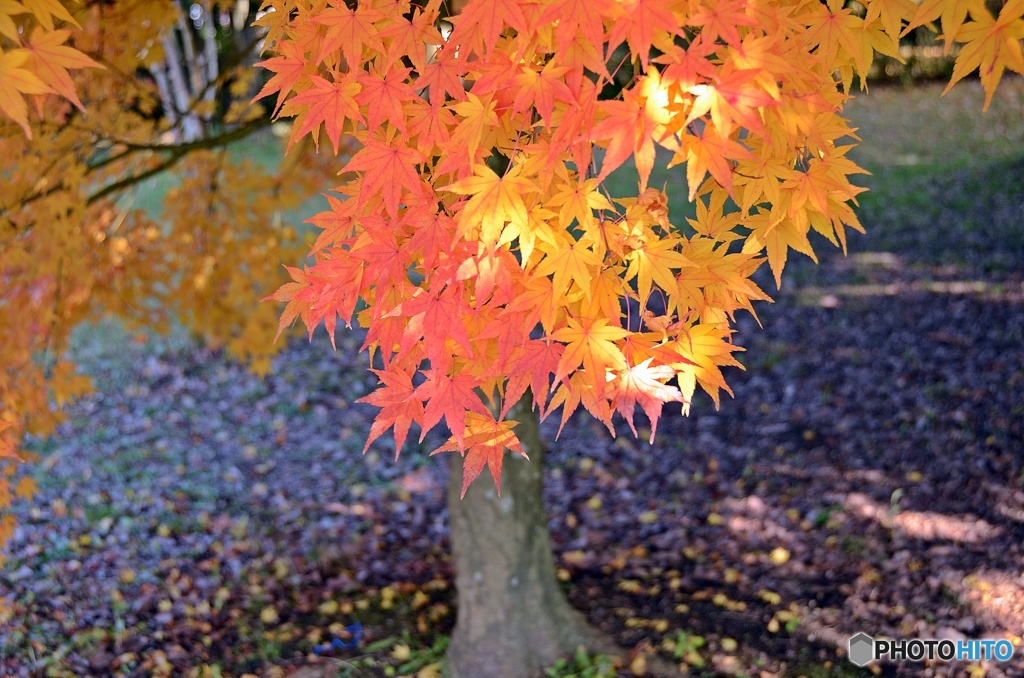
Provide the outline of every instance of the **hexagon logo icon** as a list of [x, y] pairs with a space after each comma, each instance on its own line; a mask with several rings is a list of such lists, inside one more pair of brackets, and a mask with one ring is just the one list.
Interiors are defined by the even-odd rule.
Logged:
[[866, 665], [874, 659], [874, 641], [872, 637], [863, 632], [849, 638], [848, 658], [851, 662], [858, 667], [862, 667]]

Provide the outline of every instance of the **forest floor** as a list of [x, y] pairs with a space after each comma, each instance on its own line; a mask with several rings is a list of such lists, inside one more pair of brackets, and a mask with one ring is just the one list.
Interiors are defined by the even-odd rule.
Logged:
[[[849, 256], [822, 250], [820, 266], [794, 259], [778, 292], [767, 274], [759, 279], [777, 300], [738, 324], [744, 370], [727, 375], [736, 395], [716, 408], [700, 398], [687, 419], [667, 410], [654, 445], [635, 441], [624, 426], [616, 439], [584, 417], [575, 417], [556, 443], [554, 417], [543, 426], [551, 445], [545, 495], [559, 568], [571, 601], [626, 648], [657, 653], [699, 674], [760, 676], [869, 676], [844, 658], [847, 639], [857, 632], [903, 638], [1007, 638], [1018, 647], [1011, 663], [884, 664], [873, 669], [884, 675], [1024, 676], [1024, 277], [1024, 86], [1013, 80], [982, 118], [980, 88], [965, 82], [940, 101], [938, 88], [878, 89], [849, 107], [866, 143], [855, 156], [873, 172], [859, 214], [869, 234], [851, 236]], [[20, 524], [0, 586], [12, 609], [0, 630], [0, 675], [283, 675], [308, 662], [316, 646], [336, 638], [354, 647], [322, 653], [345, 675], [437, 675], [454, 607], [443, 491], [448, 465], [409, 448], [396, 462], [384, 443], [360, 455], [373, 409], [353, 402], [374, 388], [356, 333], [340, 333], [337, 353], [323, 336], [290, 342], [266, 380], [182, 338], [132, 337], [104, 324], [82, 332], [72, 350], [100, 390], [72, 407], [57, 436], [35, 443], [40, 494], [17, 509]], [[556, 675], [598, 675], [599, 660], [580, 660]], [[421, 446], [427, 451], [444, 441], [434, 433]]]

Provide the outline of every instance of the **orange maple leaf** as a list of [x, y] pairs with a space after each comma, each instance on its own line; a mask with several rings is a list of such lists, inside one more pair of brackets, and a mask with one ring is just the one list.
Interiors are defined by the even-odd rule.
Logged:
[[[314, 74], [309, 77], [314, 86], [292, 98], [288, 103], [289, 110], [300, 104], [308, 106], [300, 117], [301, 124], [293, 135], [293, 139], [299, 138], [309, 132], [314, 131], [323, 123], [336, 154], [338, 153], [340, 141], [347, 120], [362, 121], [362, 116], [353, 98], [362, 90], [362, 85], [354, 79], [351, 73], [334, 73], [332, 81]], [[318, 137], [314, 134], [314, 141]]]
[[416, 100], [416, 94], [407, 82], [411, 68], [392, 68], [382, 76], [374, 70], [367, 72], [361, 71], [356, 79], [362, 87], [356, 97], [356, 101], [367, 108], [366, 124], [369, 132], [373, 133], [385, 118], [403, 134], [407, 134], [406, 123], [406, 116], [403, 110], [402, 102]]
[[352, 171], [361, 171], [365, 173], [360, 187], [359, 200], [364, 201], [375, 195], [381, 195], [389, 215], [393, 218], [397, 217], [403, 191], [407, 192], [420, 199], [424, 198], [423, 184], [417, 166], [427, 160], [418, 150], [405, 145], [400, 137], [396, 139], [389, 135], [370, 139], [365, 144], [342, 169], [340, 173]]
[[0, 53], [0, 109], [21, 126], [28, 138], [32, 138], [31, 130], [28, 123], [27, 107], [22, 94], [43, 94], [52, 92], [52, 89], [30, 70], [24, 67], [31, 53], [24, 49], [15, 49], [4, 53]]
[[612, 26], [608, 40], [608, 52], [610, 53], [625, 39], [629, 45], [631, 53], [638, 56], [645, 69], [649, 64], [651, 49], [654, 43], [655, 30], [674, 35], [684, 36], [683, 29], [671, 8], [660, 0], [620, 0], [622, 15]]
[[527, 211], [523, 196], [537, 189], [532, 181], [518, 176], [519, 172], [515, 169], [500, 177], [485, 165], [478, 165], [474, 171], [474, 176], [462, 180], [441, 189], [472, 196], [458, 216], [458, 232], [460, 236], [471, 235], [485, 243], [496, 242], [506, 222], [512, 222], [524, 228], [527, 223]]
[[363, 449], [364, 455], [373, 442], [389, 428], [394, 427], [395, 449], [395, 456], [398, 457], [412, 423], [422, 421], [424, 411], [422, 402], [415, 394], [416, 387], [413, 385], [412, 374], [392, 363], [386, 370], [371, 370], [384, 385], [356, 401], [368, 403], [381, 408], [374, 419], [366, 442]]
[[65, 7], [57, 0], [20, 0], [21, 4], [33, 14], [39, 22], [42, 27], [49, 31], [54, 29], [54, 18], [60, 19], [79, 28], [79, 25]]
[[490, 412], [481, 413], [470, 412], [466, 414], [465, 436], [462, 441], [453, 436], [443, 445], [431, 452], [431, 456], [448, 451], [461, 451], [464, 457], [463, 478], [460, 497], [464, 497], [471, 482], [479, 476], [485, 465], [489, 468], [499, 495], [501, 491], [501, 474], [504, 455], [506, 448], [529, 459], [513, 429], [519, 422], [512, 420], [497, 421]]
[[275, 49], [282, 54], [254, 64], [275, 73], [256, 96], [253, 101], [259, 100], [277, 91], [278, 97], [273, 113], [277, 114], [288, 95], [306, 70], [307, 62], [302, 47], [294, 42], [286, 41], [276, 44]]
[[[421, 440], [425, 437], [426, 433], [444, 418], [454, 438], [460, 447], [464, 447], [464, 441], [466, 433], [466, 418], [468, 413], [486, 414], [488, 410], [474, 390], [476, 386], [473, 376], [466, 372], [450, 377], [435, 369], [428, 371], [428, 380], [416, 388], [413, 397], [426, 401], [423, 418]], [[444, 328], [436, 328], [436, 331], [444, 331]]]
[[314, 22], [329, 26], [327, 34], [323, 41], [317, 61], [323, 62], [326, 57], [341, 49], [347, 65], [350, 70], [360, 69], [363, 64], [362, 53], [365, 45], [380, 52], [385, 51], [378, 32], [373, 23], [385, 18], [384, 14], [368, 7], [364, 2], [354, 9], [336, 6], [324, 10], [315, 16]]
[[567, 326], [552, 333], [552, 338], [567, 344], [558, 364], [555, 376], [555, 383], [560, 382], [571, 372], [583, 365], [591, 382], [601, 390], [607, 381], [606, 372], [626, 369], [627, 365], [623, 353], [614, 342], [627, 336], [629, 332], [623, 328], [610, 325], [608, 318], [582, 318], [578, 319], [570, 317], [567, 321]]
[[459, 14], [450, 18], [455, 25], [449, 40], [454, 44], [464, 45], [470, 50], [482, 55], [494, 50], [497, 41], [505, 27], [509, 26], [520, 32], [527, 30], [526, 18], [518, 0], [473, 0], [467, 4]]
[[49, 32], [37, 29], [33, 33], [25, 48], [33, 55], [28, 64], [39, 79], [69, 100], [80, 110], [84, 110], [70, 75], [67, 69], [96, 68], [105, 68], [82, 52], [64, 44], [71, 35], [70, 30], [56, 30]]

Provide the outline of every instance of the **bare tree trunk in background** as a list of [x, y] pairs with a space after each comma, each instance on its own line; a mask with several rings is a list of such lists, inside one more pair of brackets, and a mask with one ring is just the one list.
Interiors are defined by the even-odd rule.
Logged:
[[561, 656], [573, 653], [580, 644], [604, 652], [612, 649], [612, 644], [586, 622], [582, 614], [571, 607], [557, 582], [545, 507], [542, 501], [543, 448], [539, 432], [539, 419], [527, 396], [511, 410], [510, 418], [520, 422], [516, 430], [529, 461], [507, 451], [502, 470], [502, 493], [499, 498], [492, 477], [485, 471], [470, 487], [464, 499], [459, 498], [462, 481], [462, 457], [453, 453], [448, 498], [457, 598], [457, 620], [447, 655], [452, 678], [534, 678]]
[[[190, 25], [191, 18], [186, 17], [182, 9], [175, 28], [163, 35], [164, 61], [150, 66], [160, 97], [164, 111], [176, 141], [190, 142], [203, 138], [212, 117], [213, 105], [218, 89], [214, 85], [219, 76], [219, 71], [216, 22], [218, 18], [217, 14], [204, 12], [201, 26], [195, 35]], [[199, 99], [208, 103], [200, 114], [195, 109]], [[202, 45], [196, 46], [197, 36]], [[247, 11], [249, 5], [243, 3]]]

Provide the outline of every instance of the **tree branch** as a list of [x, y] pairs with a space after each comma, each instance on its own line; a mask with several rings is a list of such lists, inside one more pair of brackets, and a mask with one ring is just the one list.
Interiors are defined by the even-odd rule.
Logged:
[[[220, 148], [245, 138], [270, 124], [269, 116], [255, 120], [224, 134], [174, 145], [138, 144], [117, 141], [117, 144], [126, 147], [125, 151], [109, 157], [95, 164], [86, 166], [86, 176], [106, 166], [123, 159], [134, 153], [145, 151], [171, 154], [165, 161], [143, 172], [121, 178], [91, 194], [85, 201], [90, 205], [115, 192], [136, 184], [171, 168], [180, 160], [192, 151]], [[45, 190], [29, 196], [12, 204], [24, 206], [33, 203], [63, 189], [65, 185], [61, 182]], [[13, 228], [15, 223], [7, 219]]]
[[[141, 150], [152, 150], [156, 152], [170, 152], [170, 156], [163, 162], [143, 172], [124, 177], [98, 190], [87, 198], [86, 203], [90, 205], [111, 194], [145, 180], [171, 168], [180, 160], [191, 152], [198, 150], [210, 149], [222, 147], [251, 135], [252, 133], [270, 124], [269, 118], [261, 118], [220, 136], [201, 139], [172, 146], [127, 145], [133, 152]], [[117, 157], [124, 157], [125, 153]]]

